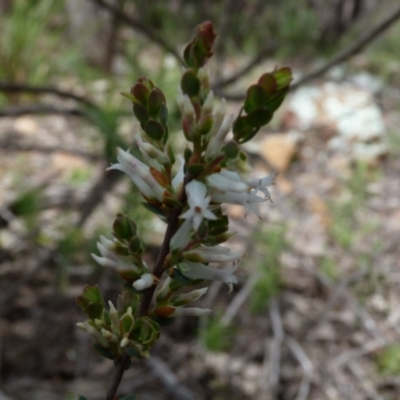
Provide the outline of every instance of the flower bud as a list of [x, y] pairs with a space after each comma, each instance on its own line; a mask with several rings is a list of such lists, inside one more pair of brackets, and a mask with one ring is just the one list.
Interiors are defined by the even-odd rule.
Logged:
[[154, 275], [150, 273], [146, 273], [142, 275], [141, 275], [140, 279], [136, 280], [132, 285], [136, 290], [142, 290], [146, 289], [150, 287], [154, 284]]

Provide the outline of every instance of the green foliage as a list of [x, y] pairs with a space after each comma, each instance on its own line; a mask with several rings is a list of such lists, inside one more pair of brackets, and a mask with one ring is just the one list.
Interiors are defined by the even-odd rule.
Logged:
[[41, 189], [34, 189], [21, 193], [12, 203], [9, 207], [10, 211], [16, 216], [22, 216], [20, 217], [29, 216], [35, 214], [40, 210], [41, 199], [43, 194]]
[[259, 248], [260, 256], [260, 260], [257, 266], [257, 270], [259, 274], [256, 284], [252, 291], [250, 299], [250, 307], [253, 313], [259, 313], [263, 311], [268, 304], [269, 299], [279, 293], [282, 284], [280, 270], [281, 266], [279, 260], [280, 256], [285, 249], [287, 245], [285, 238], [286, 229], [283, 227], [272, 227], [266, 232], [264, 232], [257, 237], [257, 247]]
[[400, 344], [392, 344], [383, 349], [378, 355], [376, 359], [377, 367], [380, 374], [385, 375], [398, 375], [400, 372]]
[[336, 267], [336, 262], [333, 258], [327, 257], [323, 257], [319, 265], [322, 272], [322, 273], [328, 277], [333, 280], [337, 280], [339, 277], [339, 272], [337, 268]]
[[71, 172], [70, 176], [69, 177], [69, 182], [74, 186], [79, 186], [87, 182], [92, 175], [92, 173], [89, 169], [85, 168], [74, 168]]
[[204, 345], [208, 350], [217, 352], [220, 351], [229, 351], [233, 344], [235, 333], [235, 328], [221, 324], [221, 319], [219, 315], [214, 318], [207, 318], [206, 325], [202, 330], [200, 335], [200, 339]]
[[48, 28], [48, 21], [51, 15], [57, 8], [54, 2], [45, 1], [33, 2], [22, 0], [14, 0], [12, 3], [12, 8], [9, 16], [1, 18], [0, 29], [0, 58], [2, 61], [0, 65], [0, 78], [10, 82], [40, 81], [48, 74], [51, 64], [48, 59], [54, 50], [58, 39], [57, 35]]

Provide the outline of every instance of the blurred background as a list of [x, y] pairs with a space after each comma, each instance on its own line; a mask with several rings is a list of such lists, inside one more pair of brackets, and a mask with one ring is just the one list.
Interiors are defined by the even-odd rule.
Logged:
[[74, 325], [86, 318], [74, 302], [85, 284], [99, 284], [106, 298], [115, 301], [122, 283], [114, 272], [98, 267], [90, 256], [100, 233], [109, 236], [115, 213], [124, 212], [136, 221], [147, 245], [146, 257], [150, 263], [155, 259], [163, 234], [163, 224], [141, 206], [141, 198], [129, 180], [117, 171], [104, 172], [107, 166], [116, 159], [116, 147], [130, 148], [137, 128], [130, 102], [121, 96], [144, 74], [167, 94], [171, 132], [181, 129], [175, 98], [180, 76], [181, 53], [198, 22], [212, 20], [219, 35], [209, 68], [215, 93], [228, 99], [228, 111], [237, 113], [247, 87], [276, 66], [290, 66], [295, 76], [294, 89], [270, 125], [246, 146], [256, 177], [278, 172], [272, 195], [273, 202], [261, 206], [262, 222], [252, 215], [245, 218], [240, 208], [228, 207], [232, 229], [238, 232], [230, 245], [247, 253], [238, 272], [239, 283], [229, 295], [227, 288], [215, 282], [199, 306], [214, 308], [213, 317], [178, 319], [172, 326], [166, 327], [149, 360], [134, 363], [120, 385], [120, 395], [139, 394], [141, 399], [220, 400], [226, 399], [307, 400], [400, 399], [400, 56], [400, 6], [396, 0], [150, 0], [0, 0], [0, 400], [76, 400], [79, 392], [91, 400], [103, 399], [113, 365], [90, 349], [91, 340]]

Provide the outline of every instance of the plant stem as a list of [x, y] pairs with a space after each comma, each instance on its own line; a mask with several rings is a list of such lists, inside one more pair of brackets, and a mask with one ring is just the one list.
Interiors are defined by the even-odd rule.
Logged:
[[[152, 273], [159, 278], [160, 278], [164, 270], [164, 262], [166, 257], [169, 253], [170, 247], [170, 240], [179, 228], [179, 217], [182, 211], [182, 208], [177, 208], [172, 211], [168, 224], [164, 239], [155, 265]], [[115, 395], [123, 376], [125, 369], [131, 357], [125, 352], [120, 358], [116, 367], [107, 392], [106, 400], [115, 400]], [[137, 318], [147, 316], [156, 287], [156, 285], [153, 285], [145, 291], [145, 292], [142, 296]], [[189, 180], [187, 176], [182, 187], [181, 195], [179, 196], [182, 203], [186, 201], [185, 187]]]

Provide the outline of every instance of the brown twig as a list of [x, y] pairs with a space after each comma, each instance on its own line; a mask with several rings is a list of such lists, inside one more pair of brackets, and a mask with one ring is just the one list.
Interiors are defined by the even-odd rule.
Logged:
[[120, 10], [109, 4], [103, 0], [91, 0], [96, 4], [106, 9], [110, 12], [122, 22], [134, 29], [140, 32], [145, 36], [152, 41], [156, 43], [170, 53], [183, 65], [183, 61], [179, 53], [168, 43], [160, 36], [154, 32], [150, 29], [144, 24], [138, 20], [128, 15]]
[[97, 108], [96, 105], [89, 100], [82, 96], [50, 86], [32, 86], [28, 84], [13, 83], [9, 82], [0, 81], [0, 91], [4, 92], [13, 93], [20, 93], [43, 94], [52, 94], [62, 98], [72, 99], [87, 106], [91, 108]]
[[[306, 83], [322, 75], [333, 67], [345, 61], [361, 51], [375, 39], [381, 35], [400, 18], [400, 6], [399, 6], [387, 16], [378, 24], [372, 29], [364, 33], [358, 38], [342, 50], [341, 50], [330, 60], [320, 67], [302, 77], [298, 81], [291, 85], [291, 91], [295, 90]], [[245, 95], [225, 94], [218, 90], [214, 92], [219, 96], [224, 97], [228, 100], [235, 101], [244, 101]], [[218, 82], [214, 85], [218, 89]]]
[[[159, 278], [160, 278], [164, 270], [164, 264], [166, 256], [169, 254], [171, 239], [178, 229], [179, 227], [179, 219], [182, 209], [180, 208], [175, 208], [171, 213], [164, 238], [157, 260], [152, 273]], [[121, 357], [114, 371], [107, 394], [106, 400], [113, 400], [126, 368], [130, 359], [131, 358], [125, 352]], [[149, 310], [156, 287], [154, 284], [153, 286], [147, 289], [142, 296], [137, 316], [139, 318], [147, 315]], [[179, 200], [183, 205], [186, 200], [185, 187], [189, 180], [188, 176], [186, 176], [181, 190], [181, 194]]]
[[292, 89], [295, 89], [307, 82], [323, 74], [333, 67], [337, 65], [358, 53], [374, 40], [383, 33], [395, 22], [400, 18], [400, 6], [393, 11], [377, 25], [372, 29], [364, 33], [352, 43], [336, 54], [333, 58], [323, 65], [303, 77], [291, 86]]
[[44, 104], [27, 104], [23, 105], [5, 107], [0, 109], [0, 117], [18, 117], [23, 115], [32, 114], [55, 114], [68, 115], [86, 118], [89, 118], [83, 111], [77, 108], [62, 108]]

